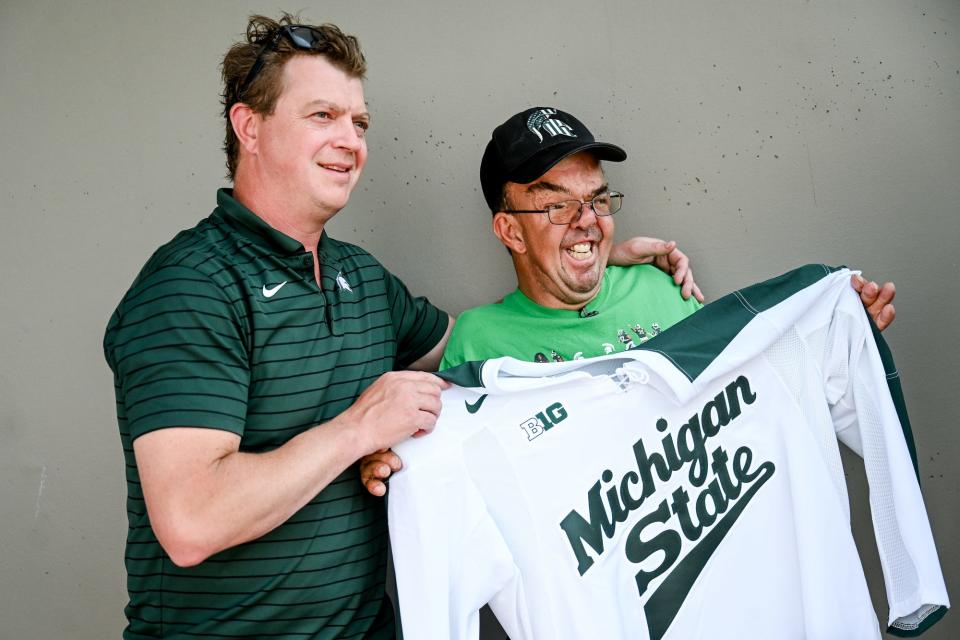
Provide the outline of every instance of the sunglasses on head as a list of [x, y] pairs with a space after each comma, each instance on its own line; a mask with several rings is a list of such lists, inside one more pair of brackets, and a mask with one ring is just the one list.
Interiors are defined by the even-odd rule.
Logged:
[[321, 31], [313, 27], [304, 25], [284, 25], [265, 43], [239, 89], [237, 96], [238, 101], [242, 101], [244, 95], [265, 64], [265, 54], [276, 49], [281, 37], [285, 37], [297, 50], [312, 50], [319, 44], [325, 42], [325, 38]]

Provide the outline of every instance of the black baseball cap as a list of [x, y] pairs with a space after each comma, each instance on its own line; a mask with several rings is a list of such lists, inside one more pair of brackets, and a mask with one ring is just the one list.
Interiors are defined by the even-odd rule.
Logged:
[[592, 134], [582, 122], [568, 113], [550, 107], [533, 107], [514, 115], [495, 129], [482, 157], [480, 172], [481, 184], [484, 196], [491, 210], [496, 211], [500, 204], [503, 186], [507, 181], [523, 184], [536, 180], [564, 158], [583, 150], [590, 150], [598, 159], [619, 162], [626, 159], [626, 152], [616, 145], [596, 141]]

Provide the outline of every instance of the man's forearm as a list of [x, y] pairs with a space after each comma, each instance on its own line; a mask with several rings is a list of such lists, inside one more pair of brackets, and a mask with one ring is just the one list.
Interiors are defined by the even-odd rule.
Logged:
[[150, 520], [158, 539], [176, 565], [193, 566], [220, 551], [260, 537], [290, 518], [358, 458], [370, 452], [358, 435], [359, 431], [344, 421], [335, 420], [320, 427], [303, 432], [275, 450], [265, 453], [249, 453], [237, 451], [238, 438], [229, 432], [191, 428], [164, 429], [144, 435], [134, 443]]
[[370, 385], [348, 409], [329, 422], [303, 432], [273, 451], [258, 454], [239, 452], [240, 436], [223, 430], [182, 427], [161, 429], [138, 437], [133, 445], [149, 518], [159, 542], [177, 565], [191, 566], [224, 549], [261, 537], [291, 517], [348, 467], [363, 456], [388, 447], [414, 434], [431, 432], [441, 409], [440, 391], [449, 385], [439, 378], [424, 372], [387, 372]]

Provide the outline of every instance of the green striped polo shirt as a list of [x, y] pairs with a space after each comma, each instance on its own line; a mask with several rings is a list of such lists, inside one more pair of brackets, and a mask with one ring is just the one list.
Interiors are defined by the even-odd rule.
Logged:
[[281, 526], [261, 538], [218, 553], [196, 567], [177, 568], [158, 543], [147, 515], [132, 445], [134, 438], [158, 428], [181, 426], [222, 429], [241, 435], [241, 451], [262, 452], [277, 448], [292, 437], [341, 413], [382, 373], [406, 367], [440, 342], [449, 317], [423, 298], [413, 298], [405, 286], [366, 251], [323, 234], [318, 249], [322, 287], [314, 279], [313, 259], [300, 243], [277, 231], [233, 199], [231, 190], [219, 190], [215, 211], [193, 228], [182, 232], [149, 259], [110, 319], [104, 340], [105, 357], [114, 373], [119, 427], [126, 464], [128, 529], [125, 559], [129, 597], [125, 638], [377, 638], [394, 636], [393, 612], [385, 595], [386, 525], [383, 501], [366, 494], [354, 465]]

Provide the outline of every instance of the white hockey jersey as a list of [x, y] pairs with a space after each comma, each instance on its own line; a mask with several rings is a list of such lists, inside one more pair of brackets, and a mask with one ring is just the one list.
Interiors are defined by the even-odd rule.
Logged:
[[874, 529], [885, 579], [891, 634], [917, 635], [943, 616], [949, 604], [918, 481], [913, 443], [892, 359], [849, 285], [850, 271], [811, 265], [720, 299], [634, 351], [567, 363], [527, 363], [507, 358], [467, 364], [445, 372], [459, 385], [444, 392], [442, 415], [434, 433], [396, 446], [405, 467], [390, 480], [389, 523], [405, 640], [478, 638], [478, 610], [488, 602], [511, 639], [696, 638], [858, 639], [881, 636], [851, 531], [848, 501], [838, 445], [840, 440], [865, 459]]

